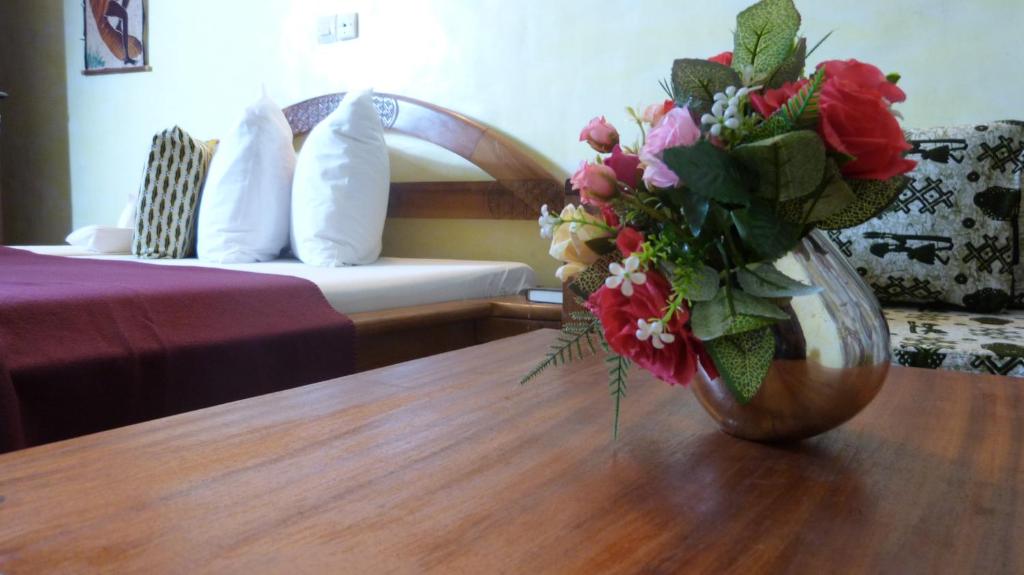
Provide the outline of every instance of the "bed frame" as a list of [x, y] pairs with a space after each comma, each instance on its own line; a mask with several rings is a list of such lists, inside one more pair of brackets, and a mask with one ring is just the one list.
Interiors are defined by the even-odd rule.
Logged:
[[[390, 190], [388, 216], [410, 218], [499, 219], [534, 220], [541, 204], [547, 204], [553, 209], [560, 209], [564, 202], [564, 185], [510, 139], [475, 121], [448, 109], [404, 96], [379, 93], [374, 96], [374, 105], [386, 129], [433, 143], [462, 157], [492, 177], [494, 181], [393, 183]], [[536, 329], [560, 326], [560, 306], [530, 304], [517, 295], [503, 298], [452, 302], [354, 314], [350, 315], [357, 328], [357, 366], [360, 371], [460, 348]], [[344, 92], [311, 98], [282, 110], [296, 138], [302, 138], [341, 103]]]

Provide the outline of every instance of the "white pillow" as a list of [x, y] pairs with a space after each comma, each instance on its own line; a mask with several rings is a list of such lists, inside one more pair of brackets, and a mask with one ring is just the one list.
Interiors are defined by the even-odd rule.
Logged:
[[71, 245], [88, 249], [95, 252], [109, 254], [130, 254], [134, 230], [130, 228], [91, 225], [77, 229], [67, 236], [65, 241]]
[[381, 122], [373, 106], [372, 91], [348, 92], [337, 109], [311, 131], [299, 154], [292, 191], [292, 250], [298, 258], [308, 264], [326, 267], [373, 263], [379, 256], [382, 248], [382, 235], [387, 209], [390, 178], [389, 160]]
[[197, 256], [203, 260], [218, 263], [242, 263], [268, 261], [277, 258], [289, 239], [291, 184], [296, 162], [291, 129], [280, 108], [264, 95], [260, 100], [245, 110], [243, 117], [231, 132], [221, 140], [210, 166], [200, 203], [197, 227]]

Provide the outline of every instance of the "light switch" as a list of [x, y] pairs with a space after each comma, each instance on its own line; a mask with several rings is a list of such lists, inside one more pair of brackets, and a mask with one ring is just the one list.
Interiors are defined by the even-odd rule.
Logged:
[[358, 13], [348, 13], [346, 14], [340, 14], [336, 16], [336, 27], [335, 31], [337, 40], [341, 41], [354, 39], [358, 37]]
[[317, 19], [317, 37], [319, 43], [324, 44], [335, 42], [337, 39], [336, 15], [331, 15], [329, 16], [322, 16]]

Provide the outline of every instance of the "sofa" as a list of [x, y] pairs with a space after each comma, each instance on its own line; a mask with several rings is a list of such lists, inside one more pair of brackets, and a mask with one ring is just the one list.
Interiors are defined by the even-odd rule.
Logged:
[[894, 363], [909, 366], [1024, 377], [1024, 267], [1021, 262], [1021, 181], [1024, 168], [1024, 122], [1002, 121], [986, 124], [908, 131], [909, 157], [919, 162], [902, 193], [884, 212], [859, 227], [827, 232], [830, 238], [879, 297], [891, 330]]

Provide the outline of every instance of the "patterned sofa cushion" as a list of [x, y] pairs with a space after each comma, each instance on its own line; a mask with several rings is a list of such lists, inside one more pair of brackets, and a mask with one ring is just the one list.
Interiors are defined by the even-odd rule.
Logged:
[[878, 217], [855, 228], [828, 233], [833, 240], [884, 303], [950, 304], [985, 313], [996, 313], [1014, 301], [1024, 304], [1024, 269], [1020, 264], [1020, 237], [1021, 173], [1024, 166], [1024, 123], [996, 122], [986, 125], [907, 131], [907, 140], [914, 147], [907, 156], [919, 162], [908, 184], [891, 207]]
[[961, 310], [947, 311], [920, 310], [907, 308], [886, 308], [884, 312], [889, 323], [894, 363], [907, 366], [1024, 377], [1024, 310], [1011, 310], [999, 315], [977, 314]]

